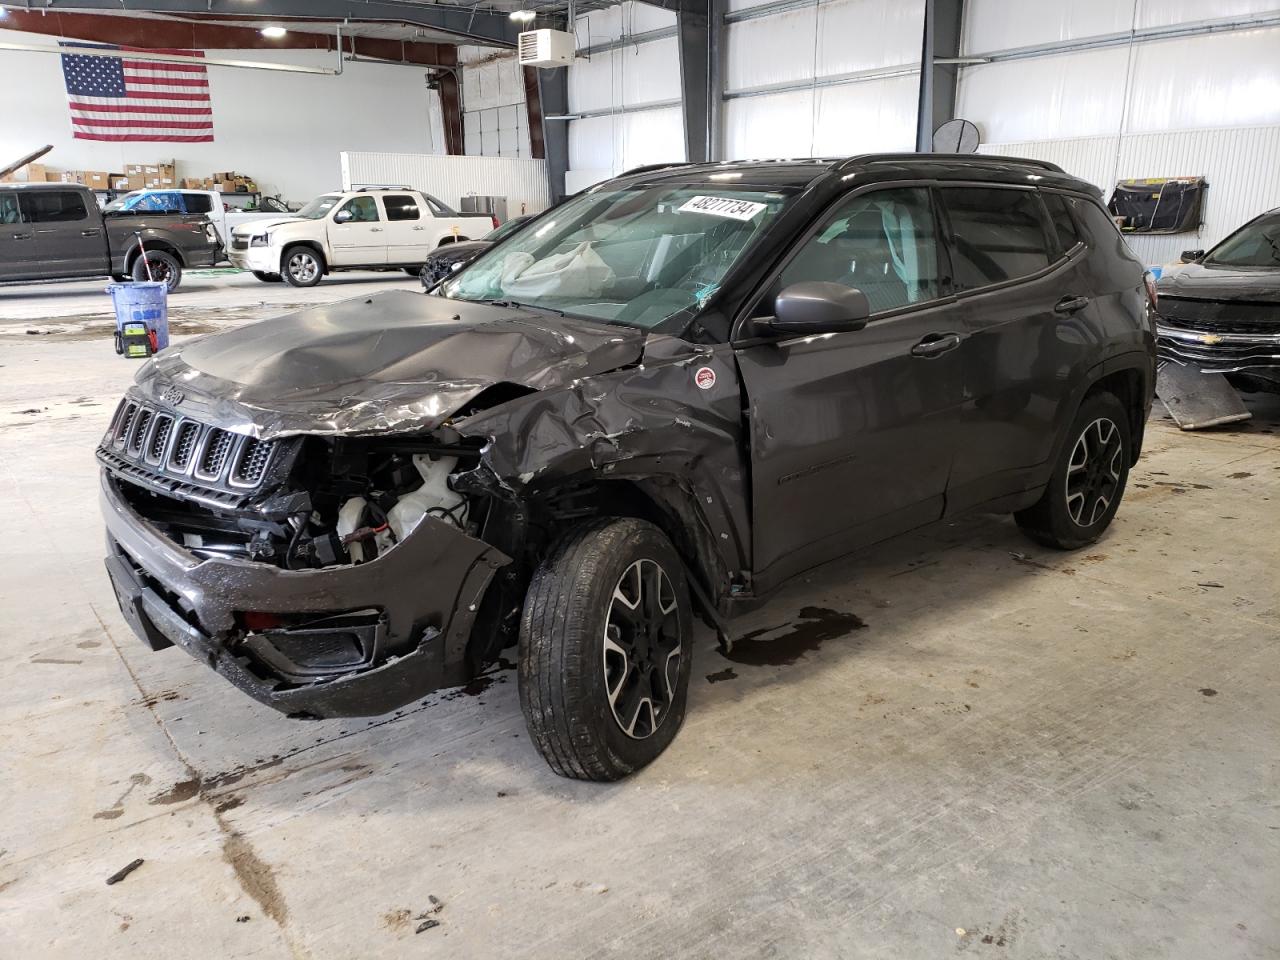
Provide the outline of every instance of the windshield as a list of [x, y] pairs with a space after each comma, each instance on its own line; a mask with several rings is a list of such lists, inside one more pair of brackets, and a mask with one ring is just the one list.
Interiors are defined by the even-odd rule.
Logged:
[[526, 223], [531, 217], [517, 217], [507, 221], [481, 238], [483, 242], [494, 243], [513, 233]]
[[439, 289], [442, 296], [461, 300], [510, 302], [564, 312], [579, 317], [651, 329], [679, 314], [690, 317], [715, 293], [729, 269], [786, 204], [788, 194], [711, 185], [685, 187], [657, 186], [595, 191], [577, 197], [483, 255]]
[[1203, 262], [1224, 266], [1280, 268], [1280, 212], [1263, 216], [1245, 225], [1212, 250]]
[[342, 194], [328, 194], [317, 197], [303, 207], [295, 215], [301, 218], [316, 220], [324, 218], [342, 199]]

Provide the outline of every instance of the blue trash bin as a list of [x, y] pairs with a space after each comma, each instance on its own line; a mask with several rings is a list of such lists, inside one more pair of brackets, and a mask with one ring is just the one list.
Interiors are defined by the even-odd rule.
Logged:
[[109, 284], [107, 290], [112, 297], [115, 311], [117, 333], [121, 333], [126, 322], [144, 322], [149, 330], [154, 331], [157, 351], [169, 347], [169, 331], [167, 317], [167, 285], [162, 282], [131, 282]]

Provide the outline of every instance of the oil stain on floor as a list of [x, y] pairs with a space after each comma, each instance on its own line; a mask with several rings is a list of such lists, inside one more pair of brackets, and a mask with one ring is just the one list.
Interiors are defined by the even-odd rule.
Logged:
[[855, 614], [808, 605], [799, 611], [799, 620], [785, 624], [751, 631], [733, 641], [731, 651], [721, 651], [722, 656], [736, 663], [751, 666], [774, 666], [793, 665], [807, 654], [818, 650], [824, 642], [866, 628], [867, 624]]

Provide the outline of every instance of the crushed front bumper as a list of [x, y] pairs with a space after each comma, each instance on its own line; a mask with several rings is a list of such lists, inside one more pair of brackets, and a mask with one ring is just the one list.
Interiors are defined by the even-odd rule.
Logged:
[[[178, 645], [258, 701], [292, 716], [315, 718], [377, 715], [394, 710], [435, 690], [469, 680], [466, 651], [477, 609], [494, 572], [511, 561], [505, 555], [447, 523], [427, 516], [413, 533], [385, 555], [362, 565], [291, 571], [262, 563], [231, 559], [198, 559], [150, 527], [122, 498], [110, 473], [101, 473], [101, 502], [108, 533], [107, 569], [125, 620], [152, 650]], [[290, 618], [286, 627], [247, 632], [245, 613]]]
[[270, 247], [251, 247], [244, 249], [237, 249], [229, 247], [227, 251], [227, 259], [237, 268], [242, 270], [269, 273], [279, 273], [281, 265], [281, 252], [278, 248]]

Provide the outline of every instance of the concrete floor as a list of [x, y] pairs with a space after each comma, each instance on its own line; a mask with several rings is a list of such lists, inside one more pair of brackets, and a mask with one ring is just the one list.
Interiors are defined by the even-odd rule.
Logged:
[[[1280, 956], [1280, 539], [1280, 401], [1250, 400], [1256, 418], [1241, 429], [1187, 436], [1159, 418], [1114, 527], [1094, 549], [1058, 555], [1029, 544], [1003, 516], [936, 526], [809, 577], [738, 626], [757, 633], [730, 662], [704, 633], [696, 649], [688, 721], [670, 751], [629, 782], [605, 786], [556, 779], [529, 746], [509, 669], [476, 695], [450, 690], [389, 719], [296, 723], [255, 704], [178, 650], [150, 654], [120, 620], [102, 568], [93, 448], [133, 370], [76, 310], [81, 333], [0, 336], [0, 496], [8, 511], [0, 554], [0, 932], [3, 957], [757, 957], [1258, 958]], [[236, 278], [210, 282], [210, 300], [249, 316], [261, 289]], [[368, 293], [387, 279], [316, 288], [317, 299]], [[0, 317], [42, 307], [1, 292]], [[117, 886], [104, 879], [138, 857], [146, 862]], [[440, 926], [414, 934], [433, 897]]]

